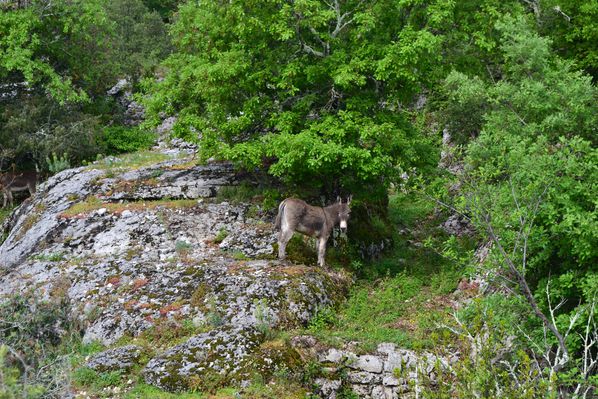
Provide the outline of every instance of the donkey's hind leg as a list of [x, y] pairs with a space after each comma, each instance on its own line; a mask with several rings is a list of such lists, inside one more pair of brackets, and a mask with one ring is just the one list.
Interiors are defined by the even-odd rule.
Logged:
[[292, 237], [294, 233], [294, 231], [290, 229], [286, 229], [282, 228], [279, 234], [278, 243], [279, 249], [278, 247], [278, 252], [279, 252], [278, 256], [280, 260], [284, 260], [286, 257], [286, 247], [289, 241]]

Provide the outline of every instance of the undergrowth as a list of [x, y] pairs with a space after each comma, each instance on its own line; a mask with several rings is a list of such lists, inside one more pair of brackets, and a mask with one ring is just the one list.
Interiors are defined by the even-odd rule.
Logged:
[[[349, 266], [358, 278], [347, 299], [338, 309], [326, 308], [319, 309], [306, 330], [331, 346], [339, 346], [346, 342], [357, 342], [357, 349], [365, 352], [374, 350], [380, 342], [392, 342], [402, 347], [416, 349], [429, 349], [450, 339], [449, 335], [437, 326], [449, 320], [452, 310], [449, 294], [455, 290], [464, 271], [457, 264], [434, 249], [442, 246], [446, 239], [446, 233], [439, 228], [443, 215], [436, 215], [434, 204], [416, 194], [397, 193], [389, 197], [389, 219], [393, 228], [393, 246], [381, 258], [367, 262], [354, 259]], [[455, 244], [464, 252], [474, 244], [465, 239], [459, 239]]]

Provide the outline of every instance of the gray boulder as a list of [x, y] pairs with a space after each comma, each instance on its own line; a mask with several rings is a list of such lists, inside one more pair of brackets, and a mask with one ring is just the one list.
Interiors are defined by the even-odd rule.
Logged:
[[134, 366], [139, 361], [143, 349], [141, 347], [134, 345], [128, 345], [111, 349], [95, 354], [86, 362], [85, 366], [99, 372], [118, 370], [127, 370]]
[[[241, 372], [247, 367], [247, 363], [251, 358], [251, 354], [260, 343], [262, 338], [256, 330], [236, 328], [223, 328], [194, 336], [184, 343], [171, 348], [162, 354], [150, 360], [142, 372], [146, 383], [171, 391], [176, 391], [189, 388], [191, 384], [204, 386], [217, 383], [221, 384], [240, 381], [249, 376]], [[193, 377], [197, 380], [192, 382]]]

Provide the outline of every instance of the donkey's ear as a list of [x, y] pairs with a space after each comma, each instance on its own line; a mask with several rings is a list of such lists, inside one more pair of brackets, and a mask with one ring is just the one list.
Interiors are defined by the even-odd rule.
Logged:
[[342, 200], [340, 196], [337, 196], [337, 201], [338, 203], [342, 203]]
[[351, 203], [353, 195], [352, 197], [352, 194], [348, 196], [347, 201], [347, 205], [349, 205]]

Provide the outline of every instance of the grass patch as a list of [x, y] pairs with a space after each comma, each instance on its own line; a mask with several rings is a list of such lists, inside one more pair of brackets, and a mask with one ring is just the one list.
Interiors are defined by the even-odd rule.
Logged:
[[229, 387], [220, 389], [213, 394], [198, 392], [186, 392], [170, 393], [144, 383], [140, 383], [136, 385], [128, 392], [124, 395], [124, 399], [228, 399], [249, 398], [272, 399], [303, 399], [309, 397], [306, 389], [299, 384], [293, 381], [289, 381], [284, 378], [275, 378], [267, 383], [256, 377], [248, 387], [242, 389]]
[[227, 230], [223, 228], [221, 228], [218, 233], [215, 237], [213, 241], [214, 243], [219, 244], [225, 239], [228, 235], [229, 234]]
[[50, 262], [59, 262], [65, 260], [65, 254], [66, 253], [58, 251], [60, 252], [56, 252], [47, 254], [42, 254], [36, 255], [32, 257], [34, 260]]
[[[7, 207], [5, 208], [0, 208], [0, 225], [9, 217], [12, 212], [16, 207], [17, 206], [13, 206], [7, 205]], [[0, 244], [1, 244], [5, 241], [8, 236], [8, 232], [0, 232]]]
[[8, 218], [12, 212], [16, 207], [17, 206], [13, 206], [7, 205], [8, 206], [4, 208], [0, 208], [0, 223], [1, 225], [4, 221], [4, 220]]
[[374, 349], [379, 342], [392, 342], [402, 346], [408, 346], [409, 338], [405, 331], [395, 327], [393, 323], [404, 315], [404, 311], [409, 307], [409, 302], [420, 292], [422, 284], [419, 279], [403, 274], [394, 277], [383, 279], [374, 284], [366, 283], [354, 288], [350, 294], [346, 302], [337, 313], [328, 309], [320, 310], [308, 326], [309, 332], [317, 336], [324, 341], [334, 345], [339, 342], [358, 341], [362, 350], [369, 351]]
[[154, 209], [159, 207], [172, 209], [181, 208], [189, 208], [197, 205], [197, 201], [189, 199], [173, 200], [141, 201], [125, 202], [121, 203], [103, 202], [98, 198], [93, 196], [86, 199], [86, 200], [75, 204], [61, 214], [64, 217], [73, 217], [80, 214], [84, 214], [103, 208], [112, 213], [119, 213], [125, 210], [138, 211], [142, 211], [150, 209]]
[[117, 157], [107, 157], [99, 160], [90, 165], [88, 169], [114, 170], [118, 169], [129, 170], [136, 169], [173, 159], [177, 159], [173, 155], [147, 150], [120, 155]]
[[[339, 309], [320, 309], [309, 323], [308, 331], [324, 342], [334, 346], [350, 341], [359, 341], [358, 349], [365, 351], [373, 350], [380, 342], [391, 342], [403, 347], [417, 349], [430, 348], [448, 342], [447, 334], [437, 327], [449, 319], [452, 311], [450, 294], [455, 290], [463, 272], [456, 262], [442, 255], [436, 248], [443, 248], [448, 239], [446, 233], [438, 227], [444, 218], [436, 214], [434, 204], [426, 199], [415, 194], [398, 193], [390, 196], [388, 213], [391, 224], [394, 228], [393, 235], [394, 246], [379, 259], [367, 263], [352, 255], [349, 265], [359, 278], [345, 302]], [[452, 239], [453, 251], [465, 252], [473, 245], [470, 238]], [[296, 251], [305, 256], [305, 250]]]
[[144, 383], [140, 383], [131, 390], [124, 395], [124, 399], [203, 399], [208, 397], [200, 393], [186, 393], [182, 392], [178, 393], [171, 393], [167, 392], [155, 387]]
[[103, 372], [103, 373], [98, 372], [86, 367], [81, 367], [73, 372], [73, 380], [75, 385], [93, 389], [94, 391], [98, 391], [105, 387], [120, 386], [122, 385], [123, 373], [120, 371]]
[[417, 277], [425, 281], [433, 274], [444, 268], [453, 268], [451, 262], [439, 254], [434, 248], [441, 247], [441, 243], [446, 239], [446, 234], [437, 226], [442, 222], [434, 216], [434, 204], [428, 200], [417, 195], [401, 194], [390, 195], [388, 212], [391, 225], [396, 227], [393, 233], [393, 247], [379, 259], [366, 265], [362, 270], [358, 271], [358, 275], [370, 279], [405, 272], [409, 275]]

